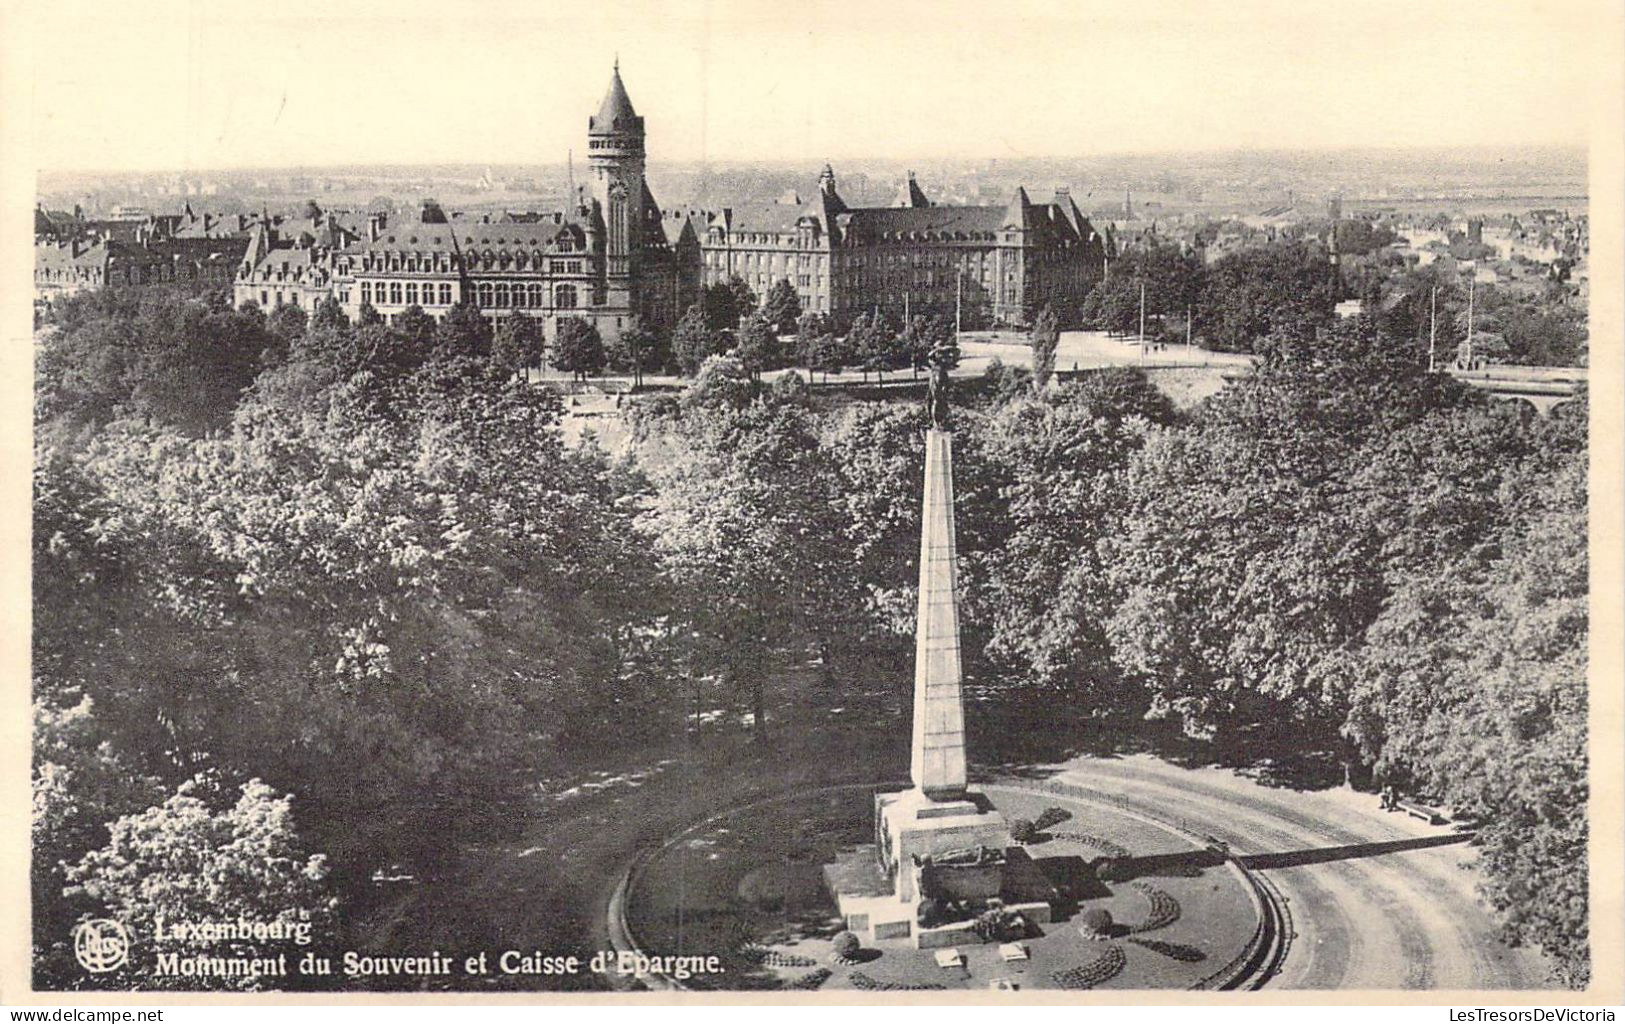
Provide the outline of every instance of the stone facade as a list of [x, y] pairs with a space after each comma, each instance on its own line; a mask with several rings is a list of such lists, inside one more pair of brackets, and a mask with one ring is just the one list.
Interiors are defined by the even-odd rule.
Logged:
[[64, 240], [40, 239], [35, 244], [34, 283], [35, 301], [46, 303], [84, 291], [108, 287], [144, 286], [180, 282], [209, 282], [227, 286], [232, 282], [245, 239], [143, 239], [138, 242], [96, 237], [77, 237]]
[[437, 320], [456, 304], [471, 300], [493, 324], [512, 315], [537, 317], [548, 340], [554, 339], [560, 318], [577, 317], [593, 323], [607, 342], [616, 338], [636, 319], [655, 330], [669, 328], [699, 295], [701, 242], [689, 216], [664, 214], [645, 183], [645, 123], [632, 106], [617, 67], [603, 101], [588, 123], [590, 181], [569, 210], [543, 215], [467, 220], [426, 203], [416, 219], [394, 224], [378, 214], [370, 219], [365, 236], [337, 246], [318, 240], [291, 247], [309, 250], [309, 256], [292, 256], [274, 242], [243, 265], [238, 298], [275, 306], [279, 283], [283, 300], [305, 305], [331, 293], [354, 321], [367, 304], [389, 320], [415, 305]]
[[736, 273], [762, 298], [779, 279], [794, 284], [803, 310], [827, 314], [843, 324], [856, 314], [878, 310], [897, 321], [908, 315], [952, 316], [961, 308], [966, 325], [1025, 324], [1045, 304], [1074, 309], [1102, 276], [1109, 246], [1064, 190], [1057, 191], [1051, 202], [1036, 203], [1019, 187], [1004, 206], [932, 206], [911, 172], [893, 207], [850, 208], [839, 196], [833, 169], [826, 164], [811, 202], [792, 194], [777, 203], [724, 208], [710, 217], [701, 244], [706, 284], [723, 283]]

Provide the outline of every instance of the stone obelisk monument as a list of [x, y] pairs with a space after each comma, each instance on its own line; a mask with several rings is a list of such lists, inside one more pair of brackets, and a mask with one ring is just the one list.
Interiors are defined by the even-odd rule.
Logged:
[[931, 801], [954, 801], [964, 798], [967, 783], [957, 589], [958, 582], [952, 472], [952, 433], [933, 424], [926, 434], [923, 517], [921, 537], [911, 760], [911, 779], [918, 790]]
[[875, 796], [875, 847], [866, 857], [854, 850], [826, 868], [826, 878], [848, 927], [877, 939], [911, 938], [921, 948], [974, 940], [964, 921], [942, 921], [941, 904], [1016, 907], [1035, 921], [1047, 921], [1054, 890], [1019, 849], [1014, 849], [1004, 818], [980, 792], [968, 786], [957, 591], [958, 581], [952, 469], [952, 434], [948, 420], [947, 365], [934, 358], [928, 401], [932, 421], [926, 435], [911, 756], [911, 789]]
[[1002, 815], [977, 793], [968, 788], [957, 593], [958, 577], [952, 477], [952, 434], [948, 417], [947, 366], [934, 366], [928, 394], [931, 423], [926, 435], [911, 756], [912, 789], [876, 797], [876, 832], [882, 866], [894, 880], [896, 899], [909, 907], [919, 899], [920, 871], [933, 858], [1004, 850], [1011, 841]]

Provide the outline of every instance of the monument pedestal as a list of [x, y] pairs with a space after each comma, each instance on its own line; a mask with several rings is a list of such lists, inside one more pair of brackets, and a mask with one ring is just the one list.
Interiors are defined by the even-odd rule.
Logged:
[[[898, 898], [911, 903], [918, 899], [917, 866], [928, 857], [935, 860], [946, 854], [983, 848], [1002, 852], [1013, 844], [1004, 818], [978, 791], [967, 789], [960, 800], [933, 801], [916, 788], [897, 793], [877, 794], [875, 804], [877, 850], [885, 870], [895, 878]], [[996, 896], [1000, 890], [995, 881], [986, 896]]]
[[929, 949], [984, 941], [976, 932], [974, 918], [929, 925], [920, 922], [921, 901], [1018, 911], [1032, 923], [1048, 923], [1058, 893], [1024, 851], [1012, 842], [1004, 818], [977, 789], [967, 789], [960, 799], [932, 800], [917, 788], [899, 792], [877, 794], [875, 801], [876, 842], [850, 851], [825, 869], [825, 876], [846, 927], [874, 941], [912, 939], [916, 948]]

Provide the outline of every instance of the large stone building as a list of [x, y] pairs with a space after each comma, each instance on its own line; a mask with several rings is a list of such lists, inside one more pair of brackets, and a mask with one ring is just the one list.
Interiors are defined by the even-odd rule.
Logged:
[[371, 217], [365, 238], [332, 250], [320, 244], [264, 249], [244, 264], [237, 297], [275, 306], [279, 285], [282, 301], [307, 302], [332, 293], [353, 320], [367, 304], [389, 320], [415, 305], [437, 320], [458, 303], [471, 300], [492, 323], [515, 314], [539, 318], [550, 341], [561, 318], [577, 316], [594, 324], [606, 341], [614, 339], [636, 319], [656, 330], [674, 323], [684, 308], [699, 298], [700, 241], [689, 217], [664, 215], [645, 182], [645, 129], [629, 98], [617, 66], [602, 104], [588, 122], [590, 184], [578, 192], [571, 209], [540, 216], [465, 219], [426, 202], [417, 217], [393, 224], [384, 216]]
[[47, 304], [82, 291], [111, 287], [145, 286], [181, 282], [201, 282], [223, 286], [231, 284], [243, 245], [242, 239], [153, 239], [147, 236], [135, 242], [89, 235], [60, 240], [38, 239], [35, 246], [34, 285], [36, 302]]
[[811, 202], [793, 194], [776, 203], [724, 208], [710, 217], [702, 243], [706, 284], [721, 283], [738, 274], [761, 298], [780, 279], [795, 286], [803, 309], [828, 314], [840, 322], [876, 309], [897, 320], [906, 314], [951, 315], [960, 307], [967, 325], [1027, 323], [1047, 303], [1063, 310], [1075, 309], [1104, 272], [1110, 241], [1093, 228], [1065, 190], [1058, 190], [1050, 202], [1036, 203], [1019, 187], [1004, 206], [933, 206], [910, 172], [892, 207], [850, 208], [839, 196], [833, 169], [826, 164]]

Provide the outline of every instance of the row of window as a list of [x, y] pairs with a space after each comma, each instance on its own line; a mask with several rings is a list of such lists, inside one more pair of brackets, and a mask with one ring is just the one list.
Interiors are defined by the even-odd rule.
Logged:
[[[482, 252], [470, 252], [462, 257], [462, 263], [470, 270], [514, 267], [519, 270], [532, 269], [540, 273], [545, 261], [552, 273], [581, 273], [582, 260], [549, 260], [540, 250], [520, 251], [511, 254], [505, 250], [497, 252], [486, 250]], [[356, 270], [367, 272], [451, 273], [457, 261], [449, 254], [392, 253], [387, 256], [363, 254], [356, 263]], [[557, 240], [553, 248], [558, 252], [572, 252], [575, 248], [574, 242], [566, 236]], [[351, 268], [346, 264], [339, 269], [345, 273]]]
[[[383, 281], [362, 281], [360, 285], [360, 300], [364, 304], [401, 306], [451, 306], [454, 301], [454, 290], [450, 283]], [[548, 286], [538, 283], [479, 282], [475, 287], [478, 304], [485, 307], [548, 308]], [[580, 296], [576, 285], [562, 284], [552, 288], [552, 308], [573, 309], [580, 304]]]
[[[478, 302], [483, 307], [506, 308], [510, 306], [520, 308], [546, 308], [547, 287], [536, 282], [528, 285], [482, 282], [477, 285]], [[574, 285], [560, 284], [553, 289], [553, 309], [572, 309], [578, 306], [578, 291]]]
[[[418, 282], [376, 282], [362, 281], [360, 285], [361, 303], [378, 305], [387, 304], [394, 305], [447, 306], [453, 304], [453, 289], [450, 283], [423, 282], [421, 288]], [[438, 289], [438, 303], [435, 297]]]

